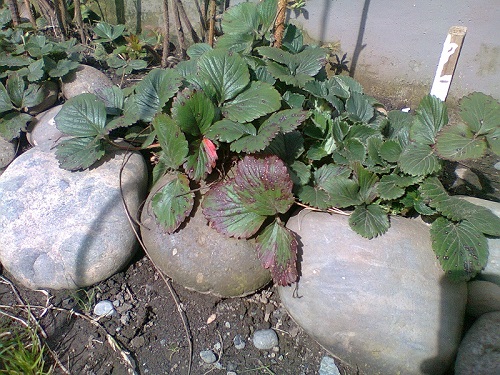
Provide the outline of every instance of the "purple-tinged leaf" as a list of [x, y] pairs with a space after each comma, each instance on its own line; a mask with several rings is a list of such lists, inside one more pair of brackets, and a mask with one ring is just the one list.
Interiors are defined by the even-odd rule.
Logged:
[[158, 220], [164, 227], [167, 233], [173, 233], [182, 223], [190, 213], [194, 204], [194, 195], [190, 190], [188, 178], [183, 174], [179, 173], [176, 178], [169, 182], [156, 193], [152, 200], [152, 206], [154, 213]]
[[257, 232], [267, 216], [286, 212], [294, 202], [292, 191], [293, 184], [284, 163], [275, 156], [259, 158], [248, 156], [237, 164], [234, 177], [212, 187], [206, 195], [202, 204], [203, 212], [215, 229], [221, 233], [238, 238], [248, 238]]
[[204, 138], [198, 142], [194, 142], [194, 149], [187, 159], [183, 166], [185, 171], [191, 179], [198, 181], [205, 178], [209, 174], [212, 172], [217, 156], [214, 143], [206, 138]]
[[246, 208], [234, 190], [234, 184], [223, 182], [214, 186], [207, 192], [202, 203], [202, 207], [204, 215], [218, 232], [231, 237], [240, 238], [248, 238], [257, 232], [264, 221], [266, 217], [253, 212]]
[[264, 267], [270, 270], [275, 284], [283, 286], [288, 285], [296, 281], [298, 276], [297, 267], [297, 249], [298, 243], [292, 231], [286, 228], [280, 220], [276, 219], [272, 224], [268, 225], [256, 239], [258, 257]]

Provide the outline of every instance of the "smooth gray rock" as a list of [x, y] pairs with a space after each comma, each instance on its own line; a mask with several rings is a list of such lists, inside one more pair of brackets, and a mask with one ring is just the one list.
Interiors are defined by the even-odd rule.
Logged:
[[212, 350], [204, 350], [200, 352], [200, 356], [203, 362], [208, 363], [206, 364], [211, 364], [217, 361], [217, 357], [216, 356]]
[[30, 126], [27, 133], [27, 140], [32, 146], [36, 146], [46, 144], [51, 148], [65, 135], [57, 129], [54, 119], [62, 107], [62, 105], [59, 105], [37, 115], [35, 119]]
[[335, 363], [334, 359], [328, 356], [324, 356], [322, 359], [320, 364], [319, 375], [340, 375], [340, 373]]
[[51, 108], [56, 102], [58, 98], [59, 94], [59, 86], [57, 82], [53, 81], [44, 81], [42, 84], [42, 88], [44, 95], [44, 100], [39, 104], [35, 106], [28, 108], [28, 113], [32, 115], [36, 115]]
[[271, 329], [261, 329], [263, 330], [258, 330], [254, 332], [252, 340], [253, 343], [256, 348], [262, 350], [268, 350], [274, 347], [278, 346], [278, 337], [275, 331]]
[[482, 280], [475, 280], [468, 282], [468, 292], [467, 307], [466, 311], [468, 315], [476, 318], [488, 312], [500, 311], [500, 286], [494, 283]]
[[346, 216], [302, 210], [288, 221], [287, 226], [298, 234], [299, 241], [300, 279], [296, 285], [278, 288], [282, 302], [293, 319], [312, 337], [339, 359], [367, 374], [442, 374], [453, 362], [460, 340], [467, 293], [465, 283], [455, 283], [448, 280], [441, 269], [432, 250], [428, 226], [417, 220], [395, 217], [391, 217], [391, 228], [383, 236], [370, 240], [361, 237], [351, 230]]
[[[488, 262], [485, 268], [478, 277], [483, 280], [493, 282], [500, 286], [500, 238], [489, 237], [488, 240], [489, 251]], [[459, 196], [463, 199], [480, 206], [485, 207], [491, 210], [496, 216], [500, 217], [500, 203], [472, 197]]]
[[[119, 182], [119, 173], [124, 157], [123, 152], [106, 156], [91, 169], [79, 172], [70, 172], [60, 168], [53, 151], [35, 147], [17, 157], [0, 178], [0, 262], [21, 284], [33, 289], [73, 289], [91, 285], [109, 277], [126, 265], [135, 251], [137, 242], [122, 203]], [[137, 153], [131, 155], [122, 173], [122, 186], [125, 200], [132, 215], [136, 214], [146, 192], [147, 174], [145, 162], [142, 156]]]
[[62, 92], [65, 98], [69, 99], [83, 93], [91, 93], [96, 95], [101, 98], [103, 89], [114, 86], [113, 85], [112, 81], [103, 73], [97, 69], [86, 65], [80, 65], [80, 67], [65, 76], [62, 81]]
[[492, 312], [483, 315], [474, 323], [465, 336], [458, 351], [455, 366], [455, 375], [487, 375], [500, 374], [500, 312]]
[[4, 169], [13, 161], [16, 156], [18, 144], [18, 139], [16, 138], [10, 141], [6, 140], [0, 136], [0, 170]]
[[187, 221], [176, 231], [172, 234], [167, 234], [155, 216], [151, 204], [154, 194], [158, 191], [174, 177], [168, 174], [160, 179], [152, 189], [144, 205], [141, 218], [141, 235], [149, 256], [159, 269], [178, 283], [189, 289], [222, 297], [234, 297], [247, 295], [254, 292], [267, 284], [271, 279], [269, 271], [263, 268], [257, 258], [253, 240], [239, 240], [222, 235], [209, 227], [200, 207], [195, 207]]
[[116, 311], [112, 302], [108, 300], [105, 300], [98, 302], [94, 307], [93, 311], [95, 315], [100, 317], [103, 316], [111, 316], [116, 314]]

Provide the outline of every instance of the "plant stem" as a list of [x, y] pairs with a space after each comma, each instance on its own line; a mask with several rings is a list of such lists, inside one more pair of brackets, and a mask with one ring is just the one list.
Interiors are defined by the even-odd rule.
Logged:
[[186, 13], [181, 0], [177, 0], [177, 4], [179, 12], [181, 18], [190, 33], [194, 43], [199, 43], [200, 39], [198, 35], [194, 29]]
[[215, 24], [216, 8], [216, 1], [214, 0], [210, 0], [209, 11], [209, 27], [208, 40], [208, 44], [213, 47], [214, 41]]
[[274, 38], [275, 38], [273, 46], [277, 48], [281, 48], [284, 31], [285, 26], [286, 10], [288, 0], [279, 0], [276, 20], [275, 25]]
[[18, 8], [16, 0], [7, 0], [7, 4], [10, 10], [12, 18], [13, 24], [14, 26], [18, 26], [21, 22]]
[[82, 44], [86, 45], [88, 43], [87, 42], [83, 25], [81, 10], [81, 4], [80, 0], [74, 0], [74, 16], [76, 20], [78, 27]]
[[164, 68], [167, 66], [167, 59], [170, 53], [170, 22], [169, 13], [168, 0], [162, 0], [162, 7], [164, 23], [164, 31], [163, 46], [161, 62], [161, 67]]
[[178, 40], [181, 56], [182, 60], [186, 58], [186, 49], [184, 35], [180, 18], [179, 10], [178, 5], [178, 0], [172, 0], [172, 7], [174, 15], [174, 23], [175, 23]]

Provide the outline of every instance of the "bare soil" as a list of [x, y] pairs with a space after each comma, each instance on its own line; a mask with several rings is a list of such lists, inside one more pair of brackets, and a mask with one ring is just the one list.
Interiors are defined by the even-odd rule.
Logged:
[[[176, 303], [166, 283], [155, 270], [148, 258], [140, 252], [126, 269], [110, 278], [92, 287], [77, 291], [33, 291], [4, 282], [0, 282], [0, 305], [13, 307], [21, 304], [14, 290], [18, 291], [23, 305], [29, 306], [47, 335], [46, 342], [55, 353], [64, 367], [72, 374], [98, 375], [145, 374], [187, 374], [190, 360], [190, 352], [185, 326], [179, 312], [179, 307], [187, 319], [188, 328], [192, 339], [193, 349], [191, 374], [227, 374], [229, 370], [239, 374], [318, 374], [322, 357], [329, 354], [302, 331], [287, 314], [274, 287], [270, 286], [248, 297], [225, 299], [190, 291], [174, 283], [171, 284], [178, 299]], [[265, 351], [256, 349], [251, 340], [254, 330], [272, 328], [278, 333], [280, 347]], [[92, 311], [95, 303], [101, 300], [109, 300], [115, 303], [117, 312], [115, 316], [96, 319]], [[217, 356], [217, 363], [207, 365], [201, 360], [199, 352], [210, 348]], [[26, 320], [26, 309], [16, 308], [7, 308], [11, 314]], [[237, 349], [232, 341], [236, 335], [241, 335], [246, 345], [244, 349]], [[358, 373], [338, 363], [341, 374], [351, 375]], [[0, 325], [15, 324], [10, 318], [0, 315]], [[13, 280], [4, 270], [3, 277]], [[110, 337], [118, 343], [114, 349]], [[64, 373], [59, 365], [56, 374]]]

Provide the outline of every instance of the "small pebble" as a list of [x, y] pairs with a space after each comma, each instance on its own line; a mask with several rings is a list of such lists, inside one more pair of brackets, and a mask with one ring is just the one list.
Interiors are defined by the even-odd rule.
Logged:
[[96, 316], [111, 316], [115, 314], [116, 312], [112, 302], [108, 300], [103, 300], [96, 304], [93, 311]]
[[278, 346], [278, 337], [275, 331], [271, 329], [261, 329], [263, 330], [258, 330], [254, 332], [253, 338], [253, 342], [254, 346], [258, 349], [265, 350], [271, 349], [276, 346]]
[[241, 335], [237, 334], [233, 339], [233, 343], [236, 349], [240, 350], [244, 349], [246, 345], [243, 339], [242, 339]]
[[230, 375], [237, 375], [237, 373], [233, 371], [229, 371], [225, 374]]
[[328, 356], [324, 356], [321, 361], [319, 372], [319, 375], [340, 375], [340, 373], [334, 361], [334, 359]]
[[494, 166], [495, 169], [500, 170], [500, 162], [497, 162]]
[[216, 362], [217, 359], [215, 354], [214, 354], [212, 350], [205, 350], [200, 352], [200, 356], [204, 363], [211, 364], [215, 362]]

